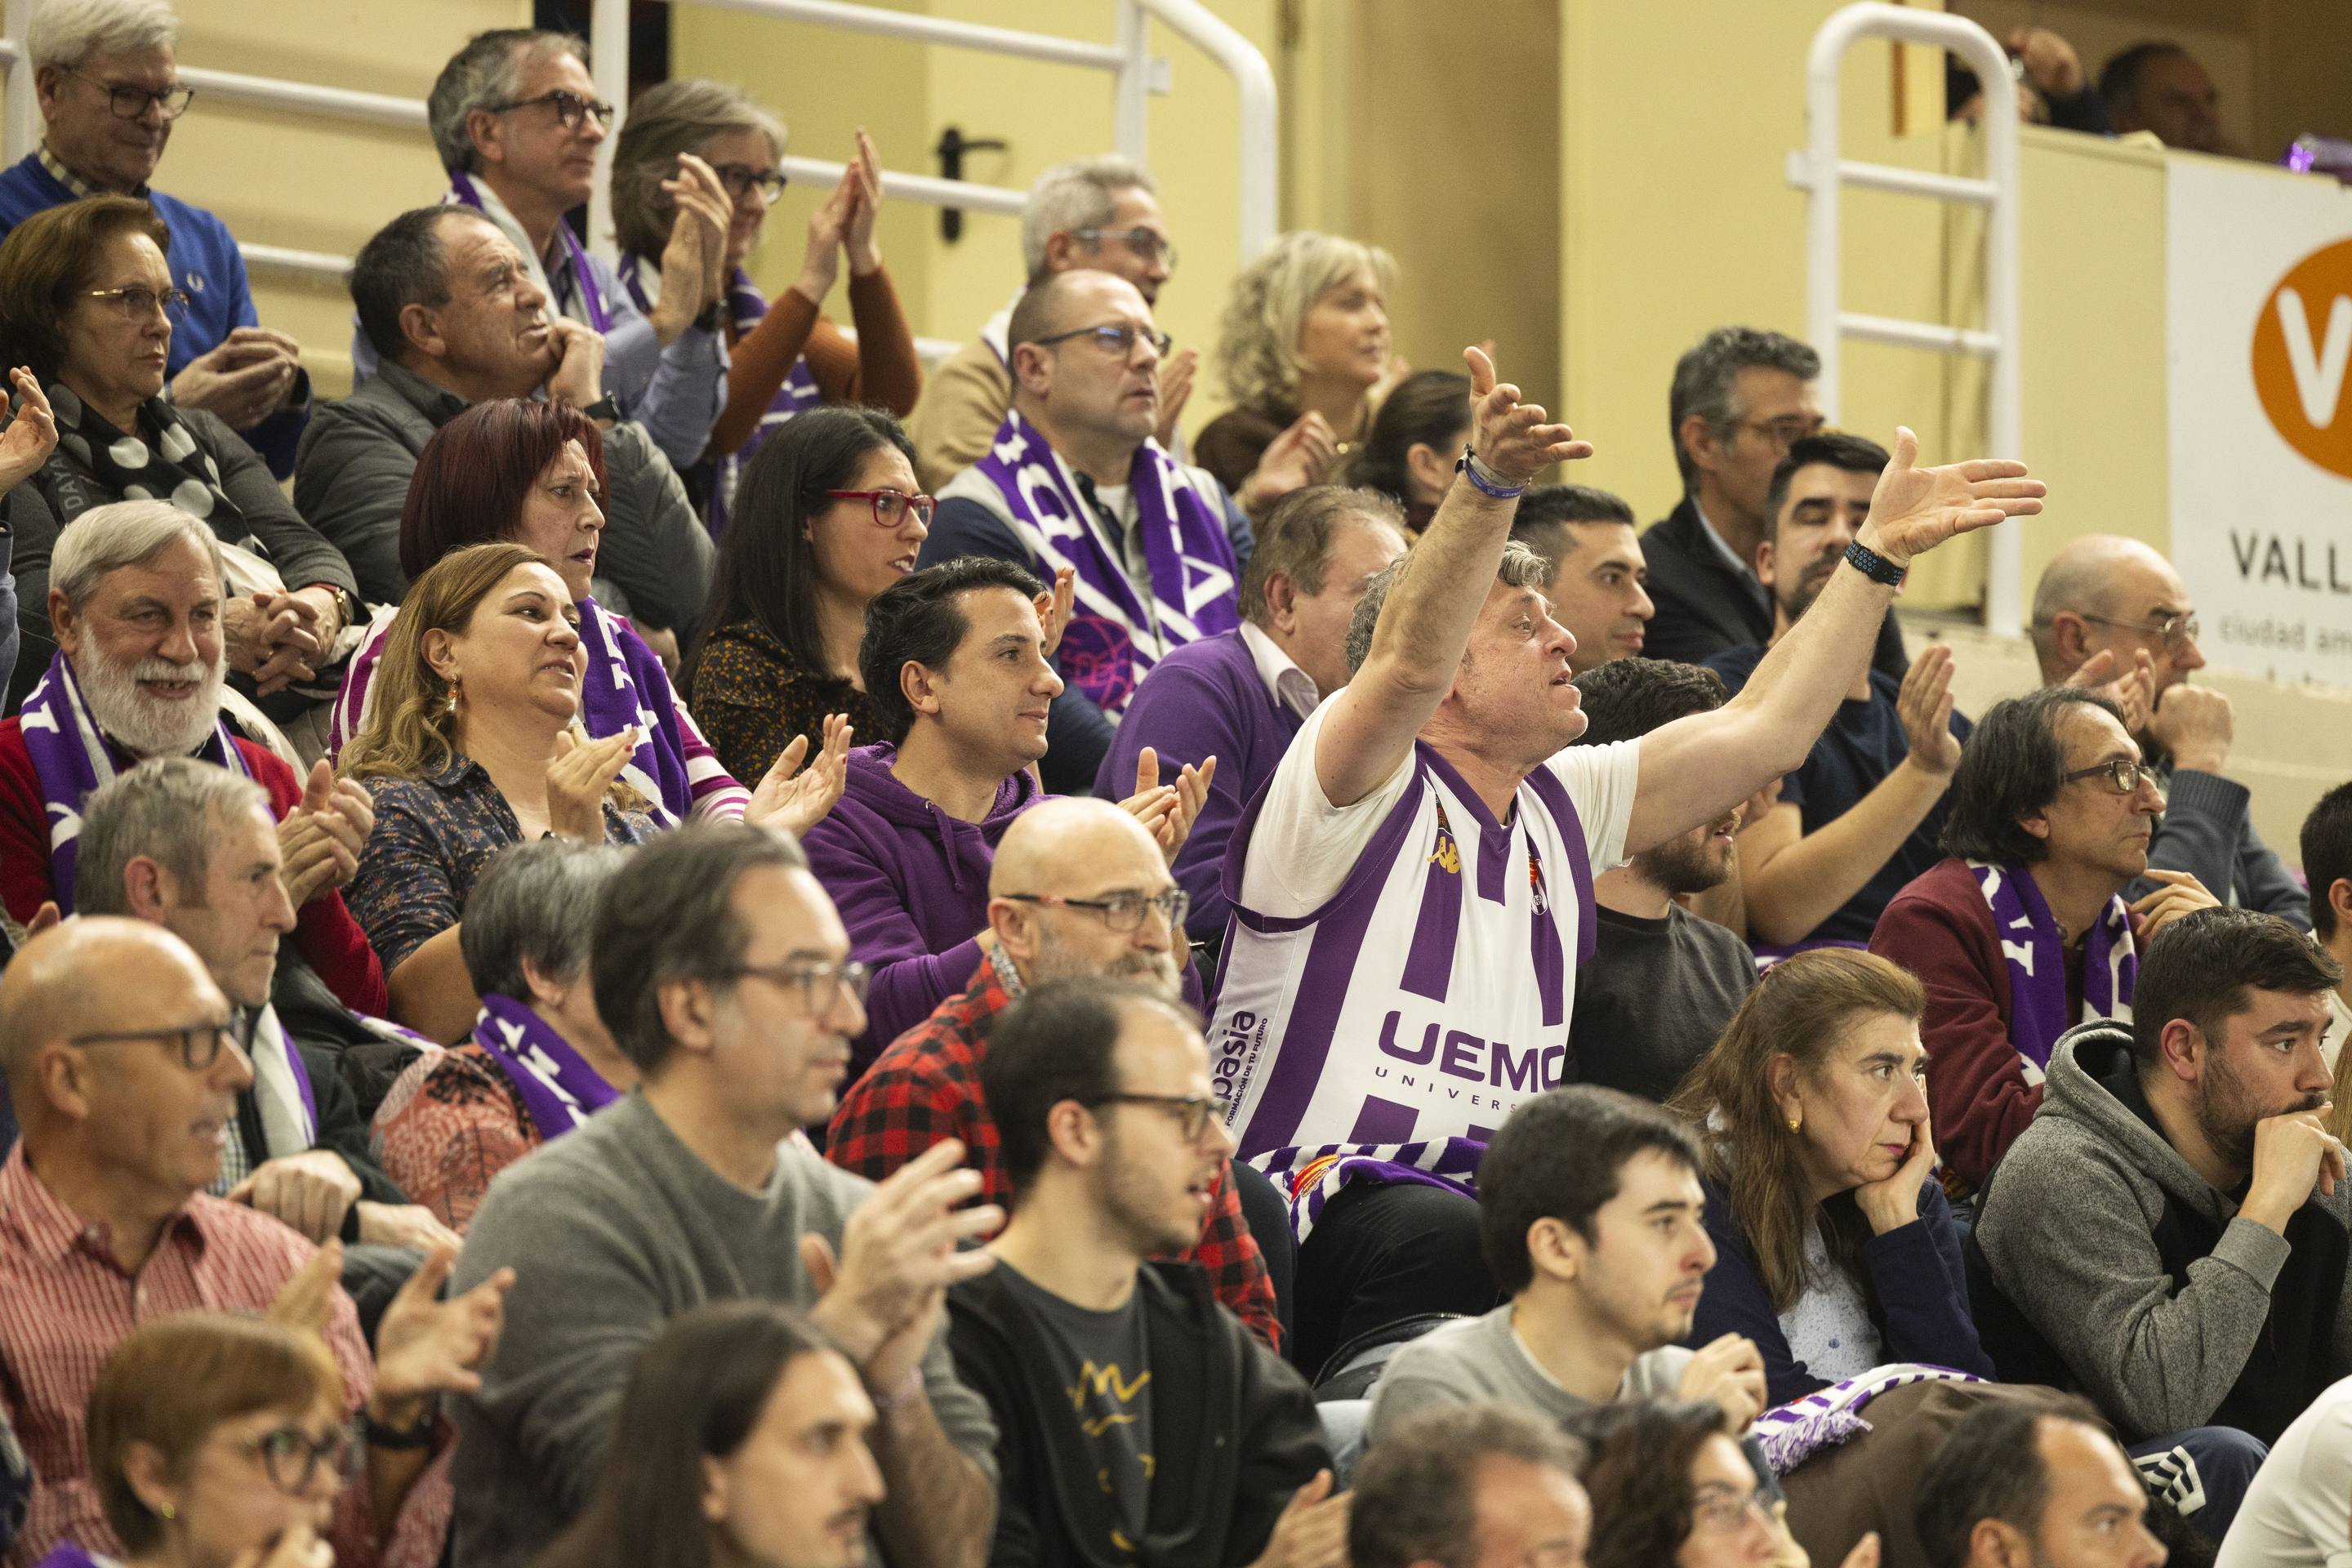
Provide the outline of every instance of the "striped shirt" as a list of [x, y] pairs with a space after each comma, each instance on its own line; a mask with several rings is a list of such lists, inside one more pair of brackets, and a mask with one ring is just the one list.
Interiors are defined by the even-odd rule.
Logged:
[[[262, 1313], [316, 1250], [296, 1232], [255, 1210], [197, 1194], [166, 1223], [154, 1249], [135, 1274], [125, 1274], [113, 1256], [108, 1228], [81, 1219], [35, 1175], [20, 1142], [0, 1166], [0, 1395], [35, 1471], [28, 1519], [7, 1557], [8, 1568], [30, 1568], [63, 1539], [115, 1558], [124, 1548], [104, 1519], [91, 1474], [86, 1431], [88, 1402], [108, 1353], [137, 1327], [186, 1310]], [[444, 1468], [438, 1466], [412, 1489], [394, 1540], [381, 1556], [388, 1563], [429, 1564], [438, 1557], [450, 1510]], [[339, 1291], [326, 1338], [345, 1385], [348, 1412], [355, 1415], [373, 1386], [373, 1369], [352, 1302]], [[340, 1568], [360, 1568], [380, 1561], [364, 1481], [342, 1492], [329, 1535]]]

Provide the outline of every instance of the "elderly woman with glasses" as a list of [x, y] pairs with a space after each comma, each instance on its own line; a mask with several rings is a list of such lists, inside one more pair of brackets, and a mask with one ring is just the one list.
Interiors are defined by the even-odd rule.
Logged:
[[[784, 126], [737, 88], [702, 78], [659, 83], [635, 99], [619, 139], [612, 177], [615, 227], [623, 252], [617, 276], [640, 310], [652, 311], [664, 291], [659, 260], [674, 221], [673, 175], [683, 156], [698, 157], [713, 168], [732, 206], [725, 247], [726, 282], [717, 307], [730, 353], [727, 398], [700, 465], [690, 474], [715, 534], [726, 531], [749, 460], [761, 443], [795, 416], [827, 404], [872, 405], [906, 416], [923, 384], [910, 328], [881, 259], [875, 234], [882, 192], [878, 158], [865, 132], [837, 184], [810, 218], [807, 246], [799, 274], [784, 295], [772, 303], [753, 284], [744, 267], [785, 181], [776, 165], [785, 141]], [[849, 265], [848, 298], [856, 335], [854, 344], [821, 311], [845, 256]]]
[[40, 506], [10, 504], [27, 677], [38, 675], [54, 648], [47, 618], [48, 562], [58, 531], [91, 507], [128, 500], [161, 500], [203, 521], [221, 541], [226, 573], [221, 622], [233, 685], [282, 723], [332, 695], [342, 638], [356, 608], [357, 583], [342, 555], [295, 511], [259, 456], [215, 414], [179, 406], [163, 396], [173, 338], [188, 304], [167, 263], [168, 230], [145, 201], [103, 195], [40, 212], [16, 227], [0, 247], [0, 342], [40, 379], [58, 429], [58, 447], [30, 483]]

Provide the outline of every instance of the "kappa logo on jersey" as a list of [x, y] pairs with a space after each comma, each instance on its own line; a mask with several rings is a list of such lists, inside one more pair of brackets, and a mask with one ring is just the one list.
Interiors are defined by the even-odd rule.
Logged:
[[1429, 861], [1449, 875], [1460, 876], [1462, 863], [1460, 852], [1442, 804], [1436, 809], [1436, 840]]

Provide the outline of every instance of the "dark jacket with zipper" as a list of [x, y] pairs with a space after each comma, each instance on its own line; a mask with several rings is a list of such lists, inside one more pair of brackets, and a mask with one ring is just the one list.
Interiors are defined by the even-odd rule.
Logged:
[[999, 1502], [991, 1568], [1125, 1568], [1129, 1564], [1192, 1568], [1238, 1568], [1257, 1559], [1291, 1494], [1331, 1461], [1310, 1391], [1301, 1377], [1215, 1300], [1206, 1273], [1195, 1264], [1154, 1261], [1139, 1270], [1151, 1376], [1151, 1450], [1156, 1461], [1146, 1532], [1132, 1558], [1116, 1559], [1107, 1546], [1114, 1527], [1110, 1498], [1095, 1481], [1096, 1466], [1074, 1418], [1043, 1331], [1013, 1289], [992, 1271], [949, 1292], [949, 1344], [961, 1379], [986, 1400], [998, 1425]]

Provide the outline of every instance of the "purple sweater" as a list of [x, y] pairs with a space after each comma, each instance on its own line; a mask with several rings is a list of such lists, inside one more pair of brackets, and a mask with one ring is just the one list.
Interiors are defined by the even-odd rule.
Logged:
[[891, 771], [896, 747], [881, 743], [851, 751], [845, 795], [803, 841], [813, 869], [834, 900], [851, 937], [853, 957], [873, 968], [866, 1033], [853, 1047], [852, 1076], [862, 1072], [899, 1034], [923, 1021], [940, 1003], [965, 987], [982, 958], [977, 935], [987, 927], [988, 882], [995, 847], [1013, 818], [1043, 797], [1031, 772], [1020, 769], [1002, 783], [987, 817], [975, 825], [951, 816], [898, 781]]
[[1137, 761], [1144, 745], [1156, 749], [1163, 782], [1172, 781], [1180, 768], [1214, 755], [1219, 763], [1209, 796], [1173, 866], [1175, 879], [1191, 899], [1187, 934], [1196, 942], [1222, 937], [1230, 910], [1220, 883], [1227, 849], [1244, 809], [1270, 778], [1305, 721], [1273, 700], [1238, 629], [1180, 647], [1159, 662], [1137, 686], [1095, 784], [1096, 795], [1116, 803], [1133, 794]]

